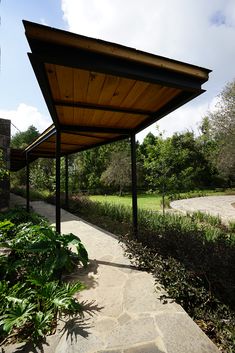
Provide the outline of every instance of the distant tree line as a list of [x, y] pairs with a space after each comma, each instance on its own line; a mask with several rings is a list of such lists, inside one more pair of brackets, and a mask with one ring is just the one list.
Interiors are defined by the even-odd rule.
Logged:
[[[176, 133], [172, 136], [166, 138], [160, 133], [156, 136], [150, 132], [141, 143], [137, 143], [137, 155], [138, 189], [146, 191], [173, 193], [198, 189], [225, 187], [232, 187], [235, 182], [235, 79], [228, 83], [218, 98], [218, 102], [214, 110], [209, 112], [202, 120], [199, 137], [192, 132]], [[131, 180], [130, 140], [125, 140], [91, 149], [80, 153], [74, 154], [69, 157], [69, 186], [70, 192], [107, 193], [121, 193], [130, 191]], [[30, 180], [32, 187], [43, 190], [47, 189], [53, 192], [55, 188], [55, 160], [39, 159], [31, 164]], [[35, 127], [31, 126], [27, 131], [16, 134], [12, 139], [11, 146], [17, 148], [23, 148], [40, 134]], [[20, 185], [25, 183], [25, 173], [21, 170], [12, 177], [14, 184]], [[61, 170], [61, 188], [64, 189], [64, 162], [62, 157]]]

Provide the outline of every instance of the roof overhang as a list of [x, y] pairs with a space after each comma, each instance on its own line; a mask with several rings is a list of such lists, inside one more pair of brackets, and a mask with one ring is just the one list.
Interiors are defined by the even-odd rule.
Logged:
[[30, 60], [54, 124], [48, 128], [40, 137], [27, 147], [25, 151], [37, 157], [55, 157], [56, 130], [61, 131], [61, 154], [65, 155], [126, 138], [132, 134], [137, 133], [197, 96], [204, 92], [201, 86], [208, 80], [210, 70], [137, 50], [112, 43], [75, 34], [26, 21], [23, 21], [31, 51], [28, 55]]

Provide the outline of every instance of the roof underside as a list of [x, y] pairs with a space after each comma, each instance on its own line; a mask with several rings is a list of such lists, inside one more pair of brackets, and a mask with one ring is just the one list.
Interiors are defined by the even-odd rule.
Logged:
[[66, 155], [125, 138], [140, 131], [195, 97], [202, 93], [201, 85], [208, 80], [209, 70], [158, 56], [146, 53], [122, 46], [78, 35], [29, 22], [24, 21], [26, 35], [32, 52], [28, 54], [54, 124], [46, 130], [39, 138], [26, 148], [27, 152], [36, 157], [55, 157], [55, 139], [56, 129], [61, 131], [61, 154]]

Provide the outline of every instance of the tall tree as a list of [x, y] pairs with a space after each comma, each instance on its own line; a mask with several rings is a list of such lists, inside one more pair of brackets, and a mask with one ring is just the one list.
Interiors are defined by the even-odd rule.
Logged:
[[32, 124], [31, 126], [29, 126], [27, 130], [22, 132], [18, 132], [12, 137], [11, 142], [11, 147], [15, 148], [19, 148], [23, 149], [29, 145], [33, 140], [37, 138], [40, 134], [36, 127], [35, 128]]
[[217, 164], [220, 171], [221, 175], [225, 176], [230, 184], [235, 181], [235, 79], [227, 84], [218, 97], [218, 101], [214, 110], [208, 113], [208, 119], [211, 133], [218, 146]]
[[104, 184], [109, 186], [112, 185], [120, 190], [119, 191], [119, 195], [122, 196], [125, 187], [128, 187], [131, 183], [131, 164], [130, 155], [131, 154], [126, 151], [117, 151], [112, 153], [110, 162], [107, 168], [103, 173], [101, 176], [101, 180]]

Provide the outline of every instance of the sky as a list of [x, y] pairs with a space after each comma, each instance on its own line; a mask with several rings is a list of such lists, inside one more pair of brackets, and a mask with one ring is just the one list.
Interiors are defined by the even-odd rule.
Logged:
[[[41, 132], [52, 123], [51, 119], [27, 55], [30, 50], [24, 32], [22, 21], [23, 19], [84, 35], [113, 42], [148, 52], [207, 68], [213, 70], [207, 83], [203, 85], [206, 92], [162, 119], [157, 123], [159, 131], [164, 131], [166, 136], [170, 136], [174, 133], [189, 130], [198, 133], [201, 120], [209, 110], [214, 109], [218, 95], [224, 87], [226, 83], [232, 81], [235, 77], [235, 0], [104, 0], [1, 0], [0, 5], [1, 24], [0, 29], [1, 60], [0, 75], [0, 118], [11, 119], [12, 123], [21, 131], [25, 131], [30, 125], [34, 125]], [[141, 141], [148, 132], [157, 133], [157, 128], [155, 124], [137, 135], [137, 139]], [[18, 131], [12, 127], [12, 134]]]

